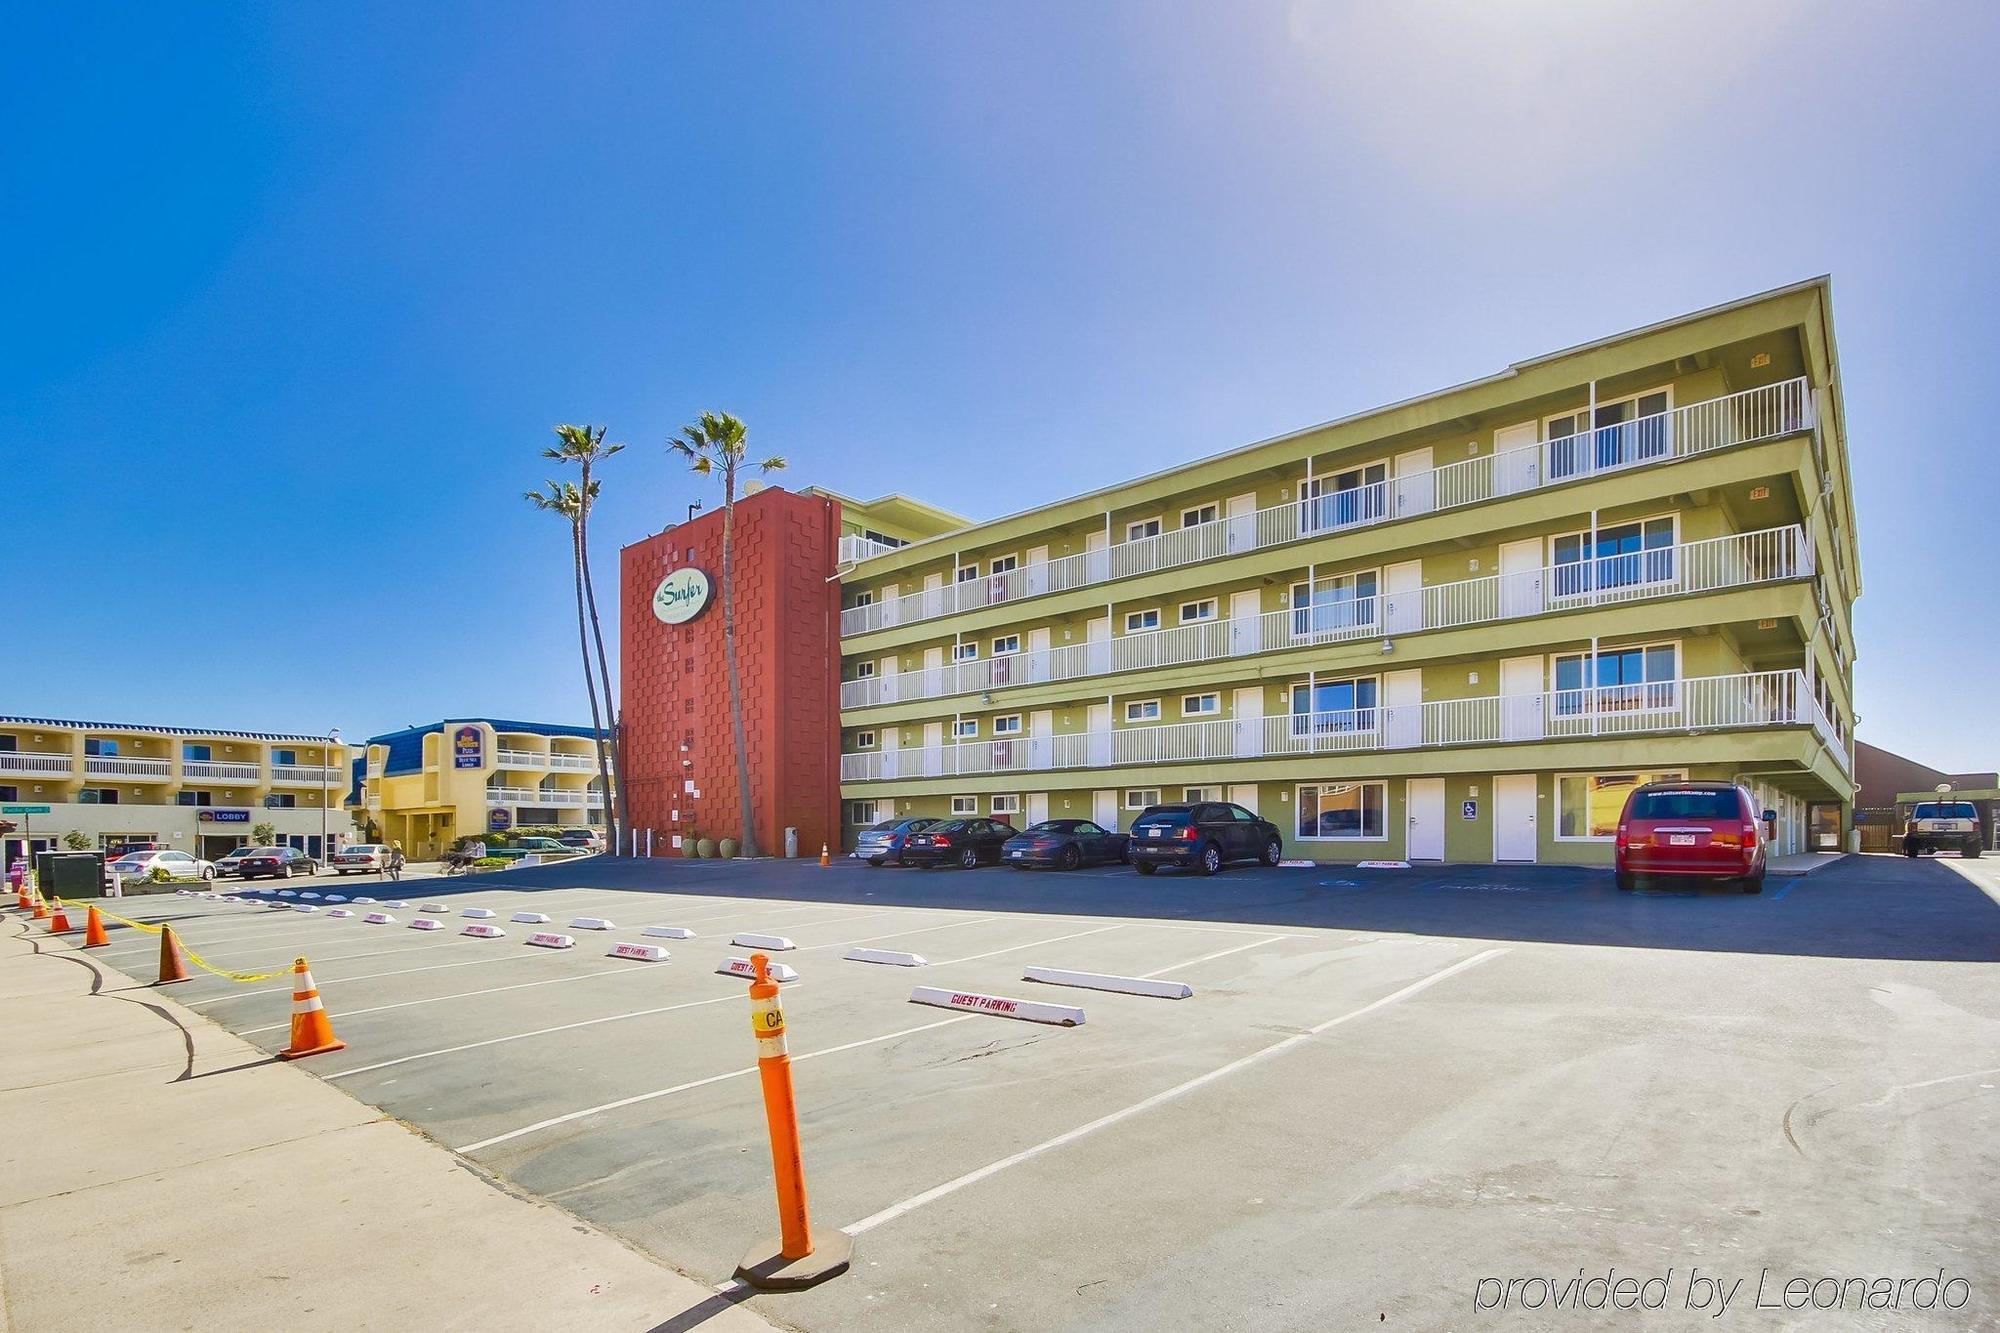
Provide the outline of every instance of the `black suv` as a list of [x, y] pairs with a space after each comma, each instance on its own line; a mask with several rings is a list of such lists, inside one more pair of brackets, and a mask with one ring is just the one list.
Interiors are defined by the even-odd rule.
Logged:
[[1232, 802], [1201, 802], [1147, 807], [1131, 824], [1128, 857], [1140, 875], [1151, 875], [1162, 865], [1196, 869], [1212, 876], [1230, 861], [1255, 860], [1274, 867], [1282, 857], [1282, 842], [1278, 827]]

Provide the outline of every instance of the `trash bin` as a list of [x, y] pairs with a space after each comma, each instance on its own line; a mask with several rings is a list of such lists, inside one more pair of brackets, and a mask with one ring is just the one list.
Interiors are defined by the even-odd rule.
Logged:
[[97, 897], [103, 895], [105, 858], [102, 852], [63, 852], [45, 851], [37, 854], [36, 867], [39, 888], [46, 895], [68, 898]]

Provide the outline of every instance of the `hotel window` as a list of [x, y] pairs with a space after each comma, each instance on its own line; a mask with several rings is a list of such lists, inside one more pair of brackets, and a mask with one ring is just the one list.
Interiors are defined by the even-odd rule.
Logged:
[[1019, 794], [996, 794], [991, 799], [991, 815], [998, 816], [1018, 814], [1022, 808], [1022, 800]]
[[1160, 789], [1126, 789], [1123, 794], [1123, 805], [1126, 810], [1141, 810], [1160, 803]]
[[1018, 557], [1014, 555], [993, 557], [989, 565], [989, 572], [994, 575], [1010, 572], [1018, 568]]
[[1208, 802], [1218, 802], [1223, 799], [1221, 786], [1190, 786], [1183, 789], [1182, 800], [1187, 803]]
[[1153, 517], [1146, 519], [1129, 522], [1126, 527], [1126, 541], [1130, 542], [1158, 536], [1162, 530], [1161, 518]]
[[119, 791], [114, 788], [101, 788], [85, 787], [80, 789], [77, 795], [77, 801], [81, 804], [114, 805], [119, 803]]
[[953, 661], [960, 662], [977, 660], [979, 656], [979, 647], [977, 643], [960, 643], [953, 646]]
[[976, 563], [958, 567], [955, 578], [957, 582], [966, 582], [974, 580], [980, 577], [980, 566]]
[[1124, 618], [1125, 633], [1146, 632], [1160, 628], [1160, 612], [1158, 607], [1144, 610], [1128, 612]]
[[[864, 529], [862, 533], [863, 538], [878, 545], [893, 548], [899, 548], [910, 544], [907, 540], [871, 530]], [[693, 559], [692, 549], [688, 558]]]
[[1671, 448], [1671, 390], [1660, 389], [1596, 405], [1594, 419], [1589, 407], [1546, 419], [1547, 449], [1552, 480], [1595, 470], [1612, 468], [1665, 455]]
[[871, 825], [877, 821], [876, 802], [871, 800], [862, 800], [846, 802], [847, 821], [850, 825], [865, 826]]
[[1321, 735], [1371, 731], [1375, 729], [1378, 683], [1376, 677], [1356, 677], [1295, 684], [1292, 689], [1292, 728], [1294, 736]]
[[10, 785], [0, 786], [0, 801], [19, 801], [18, 787]]
[[1290, 595], [1293, 635], [1303, 637], [1318, 635], [1351, 636], [1357, 631], [1370, 632], [1378, 625], [1378, 571], [1364, 570], [1341, 575], [1320, 578], [1310, 585], [1304, 582], [1293, 584]]
[[[1675, 708], [1678, 699], [1678, 645], [1668, 643], [1599, 650], [1593, 674], [1588, 654], [1561, 654], [1554, 659], [1555, 711], [1558, 716], [1589, 712], [1593, 706], [1600, 711], [1624, 711]], [[1594, 695], [1584, 692], [1591, 685], [1598, 687]]]
[[1184, 717], [1209, 716], [1220, 715], [1219, 693], [1209, 692], [1184, 696], [1181, 701], [1181, 710]]
[[997, 637], [992, 640], [991, 651], [994, 656], [999, 656], [1018, 653], [1021, 646], [1019, 634], [1013, 634]]
[[968, 795], [950, 797], [950, 813], [955, 816], [971, 816], [977, 814], [978, 804], [976, 796]]
[[980, 727], [978, 719], [960, 719], [953, 722], [953, 736], [958, 739], [971, 739], [979, 737]]
[[854, 607], [861, 607], [873, 605], [876, 599], [875, 593], [870, 591], [856, 593], [853, 603]]
[[854, 748], [859, 749], [870, 749], [875, 747], [877, 743], [877, 733], [871, 730], [857, 731], [854, 736]]
[[208, 762], [212, 760], [212, 747], [206, 744], [182, 743], [182, 757], [184, 761], [197, 762]]
[[101, 757], [113, 757], [119, 754], [119, 742], [112, 739], [86, 737], [84, 744], [84, 752], [86, 756]]
[[1674, 578], [1676, 521], [1672, 514], [1598, 528], [1594, 544], [1588, 531], [1561, 535], [1553, 539], [1554, 595], [1560, 597], [1578, 596], [1599, 590], [1665, 582]]
[[1302, 785], [1297, 788], [1297, 837], [1302, 840], [1371, 840], [1385, 838], [1387, 787], [1383, 781]]
[[1216, 521], [1219, 515], [1219, 506], [1213, 503], [1209, 503], [1184, 510], [1181, 515], [1181, 527], [1186, 528]]
[[1161, 701], [1157, 699], [1127, 701], [1124, 706], [1124, 718], [1127, 723], [1156, 721], [1162, 716]]
[[179, 806], [188, 807], [208, 807], [213, 805], [212, 792], [203, 790], [183, 790], [176, 793], [175, 803]]
[[285, 793], [283, 794], [273, 794], [266, 797], [263, 804], [268, 808], [297, 808], [297, 798], [295, 794]]
[[1218, 616], [1218, 601], [1214, 597], [1179, 604], [1178, 619], [1181, 624], [1213, 620]]
[[993, 719], [993, 733], [996, 737], [1007, 736], [1017, 736], [1022, 734], [1023, 728], [1021, 715], [1010, 715], [998, 716]]
[[1555, 836], [1558, 841], [1602, 841], [1613, 837], [1627, 797], [1635, 787], [1652, 782], [1682, 781], [1686, 779], [1685, 771], [1670, 771], [1558, 775], [1556, 780], [1557, 802], [1557, 826]]
[[298, 762], [296, 751], [291, 749], [274, 749], [271, 753], [271, 762], [274, 766], [281, 765], [296, 766]]
[[873, 661], [862, 661], [855, 664], [855, 679], [864, 679], [874, 677], [877, 673], [877, 664]]
[[1386, 482], [1389, 469], [1385, 461], [1314, 476], [1302, 488], [1302, 527], [1309, 532], [1380, 520], [1386, 513]]

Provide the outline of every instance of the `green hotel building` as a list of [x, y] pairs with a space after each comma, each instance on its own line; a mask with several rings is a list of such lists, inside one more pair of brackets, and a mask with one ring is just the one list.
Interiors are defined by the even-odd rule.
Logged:
[[1239, 802], [1280, 826], [1294, 859], [1608, 864], [1618, 811], [1633, 784], [1667, 777], [1740, 780], [1776, 816], [1776, 852], [1847, 845], [1853, 798], [1853, 604], [1861, 585], [1829, 282], [1823, 277], [1516, 363], [1497, 374], [987, 522], [972, 523], [905, 497], [840, 502], [840, 789], [845, 830], [892, 815], [998, 814], [1016, 824], [1068, 815], [1122, 828], [1148, 803], [1209, 798]]

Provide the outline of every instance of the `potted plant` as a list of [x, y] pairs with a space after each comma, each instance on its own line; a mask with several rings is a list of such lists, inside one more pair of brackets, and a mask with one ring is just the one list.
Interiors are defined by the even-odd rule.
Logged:
[[714, 858], [717, 853], [717, 845], [711, 838], [700, 838], [698, 846], [701, 858]]
[[682, 849], [684, 857], [688, 859], [699, 859], [702, 854], [700, 850], [697, 833], [691, 830], [682, 837]]
[[734, 859], [737, 855], [739, 848], [739, 843], [735, 838], [725, 836], [718, 844], [721, 859]]

